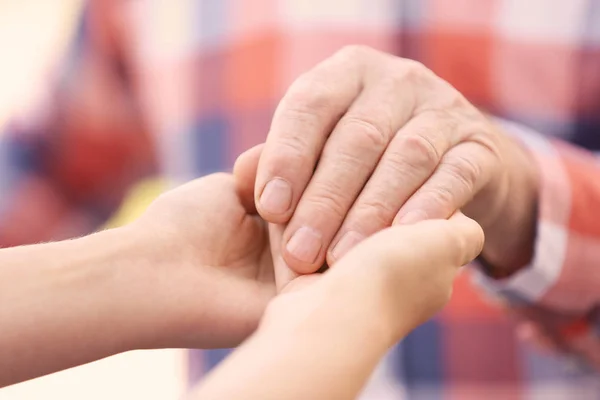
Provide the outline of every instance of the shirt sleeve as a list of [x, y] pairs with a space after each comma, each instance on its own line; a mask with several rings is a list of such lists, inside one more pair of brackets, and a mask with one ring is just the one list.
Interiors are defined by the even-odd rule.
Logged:
[[127, 61], [112, 16], [112, 1], [90, 1], [83, 7], [78, 25], [65, 55], [49, 75], [48, 90], [43, 91], [45, 95], [30, 109], [12, 117], [5, 126], [0, 126], [0, 246], [10, 246], [66, 238], [88, 233], [101, 225], [118, 206], [128, 187], [139, 178], [153, 172], [155, 167], [152, 144], [144, 129], [128, 73]]
[[502, 122], [507, 131], [517, 136], [530, 151], [538, 166], [540, 179], [540, 197], [538, 207], [538, 218], [534, 254], [531, 264], [505, 279], [497, 280], [489, 277], [482, 272], [476, 273], [476, 279], [484, 288], [505, 300], [507, 305], [520, 317], [536, 324], [555, 345], [559, 349], [600, 369], [600, 315], [598, 306], [600, 299], [600, 158], [595, 154], [560, 141], [548, 139], [523, 127], [507, 122]]

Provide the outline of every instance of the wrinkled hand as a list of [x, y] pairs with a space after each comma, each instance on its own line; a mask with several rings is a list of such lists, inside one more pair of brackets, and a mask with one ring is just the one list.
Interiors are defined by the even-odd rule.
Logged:
[[[255, 330], [267, 306], [276, 294], [274, 276], [289, 273], [282, 259], [279, 243], [282, 237], [281, 226], [267, 224], [257, 213], [253, 198], [255, 175], [262, 149], [256, 148], [246, 153], [239, 159], [235, 169], [235, 177], [227, 174], [217, 174], [198, 179], [164, 194], [151, 204], [142, 217], [125, 228], [147, 248], [153, 268], [144, 265], [136, 275], [145, 277], [139, 281], [151, 282], [147, 302], [156, 308], [157, 330], [162, 341], [151, 347], [230, 347], [238, 344]], [[367, 314], [374, 314], [386, 324], [390, 335], [396, 335], [401, 329], [410, 330], [441, 308], [448, 300], [456, 270], [478, 254], [483, 242], [483, 234], [478, 224], [460, 214], [448, 220], [426, 221], [407, 227], [397, 227], [376, 235], [346, 257], [346, 267], [332, 270], [325, 274], [304, 276], [285, 275], [281, 280], [288, 283], [272, 308], [296, 298], [295, 293], [302, 292], [308, 306], [319, 303], [322, 295], [334, 307], [341, 306], [351, 297], [354, 304]], [[298, 290], [317, 280], [320, 294], [312, 301], [312, 292]], [[305, 306], [292, 301], [291, 315]]]
[[347, 47], [302, 76], [290, 87], [276, 111], [258, 168], [255, 194], [258, 211], [270, 223], [287, 224], [282, 241], [283, 258], [296, 273], [311, 273], [320, 268], [325, 260], [332, 264], [363, 239], [393, 223], [408, 224], [426, 219], [447, 218], [460, 208], [483, 226], [487, 238], [484, 256], [493, 263], [514, 265], [527, 262], [530, 258], [535, 217], [536, 189], [535, 169], [521, 146], [501, 133], [499, 129], [450, 85], [419, 63], [362, 47]]

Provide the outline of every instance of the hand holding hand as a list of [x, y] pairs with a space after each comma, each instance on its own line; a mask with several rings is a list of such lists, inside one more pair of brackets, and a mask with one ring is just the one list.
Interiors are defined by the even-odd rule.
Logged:
[[[390, 346], [416, 327], [430, 318], [449, 301], [452, 290], [453, 282], [461, 267], [472, 261], [481, 251], [484, 241], [484, 233], [479, 224], [458, 212], [448, 220], [434, 220], [422, 221], [409, 226], [396, 226], [376, 233], [351, 250], [333, 267], [323, 274], [302, 275], [292, 279], [281, 294], [270, 302], [263, 324], [283, 325], [287, 321], [293, 324], [303, 321], [318, 309], [327, 310], [323, 315], [337, 316], [361, 324], [369, 322], [378, 335], [383, 334]], [[324, 319], [323, 326], [328, 326]]]
[[[449, 300], [453, 279], [460, 267], [474, 258], [479, 252], [483, 243], [483, 233], [478, 224], [459, 214], [449, 220], [435, 220], [419, 222], [412, 226], [392, 227], [374, 235], [355, 247], [332, 268], [323, 274], [304, 275], [293, 279], [269, 305], [258, 331], [211, 374], [195, 393], [198, 399], [243, 399], [247, 398], [268, 399], [345, 399], [355, 398], [379, 361], [389, 348], [414, 328], [437, 312]], [[237, 384], [230, 385], [233, 378]]]

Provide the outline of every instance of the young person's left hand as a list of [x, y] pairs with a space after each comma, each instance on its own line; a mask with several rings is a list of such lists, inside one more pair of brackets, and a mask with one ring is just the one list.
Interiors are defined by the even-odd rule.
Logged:
[[[244, 176], [243, 172], [237, 179], [228, 174], [216, 174], [195, 180], [164, 194], [153, 202], [142, 217], [126, 228], [143, 242], [152, 256], [152, 267], [144, 266], [134, 274], [139, 277], [146, 277], [154, 300], [162, 313], [155, 318], [165, 318], [165, 340], [160, 346], [208, 348], [235, 346], [245, 339], [257, 326], [267, 304], [276, 292], [274, 282], [273, 265], [267, 224], [255, 211], [253, 197], [254, 176]], [[255, 151], [245, 154], [257, 164], [259, 153]]]
[[276, 292], [267, 225], [255, 212], [253, 197], [254, 176], [244, 177], [243, 172], [238, 180], [228, 174], [217, 174], [198, 179], [164, 194], [154, 201], [139, 219], [128, 225], [73, 240], [0, 250], [0, 324], [3, 330], [0, 340], [0, 387], [74, 366], [125, 351], [142, 348], [182, 347], [208, 348], [236, 346], [256, 329], [267, 305]]
[[304, 275], [292, 279], [278, 296], [270, 302], [257, 332], [212, 373], [195, 393], [197, 399], [348, 399], [355, 398], [379, 361], [391, 346], [442, 308], [450, 298], [454, 278], [461, 267], [479, 254], [483, 245], [483, 231], [476, 222], [459, 213], [448, 220], [434, 220], [422, 221], [410, 226], [396, 226], [375, 234], [358, 245], [322, 275]]

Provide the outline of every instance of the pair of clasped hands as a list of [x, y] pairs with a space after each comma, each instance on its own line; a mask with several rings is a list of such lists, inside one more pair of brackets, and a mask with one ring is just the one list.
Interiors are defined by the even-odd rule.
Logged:
[[[171, 263], [169, 272], [187, 276], [173, 289], [179, 292], [180, 316], [171, 322], [186, 340], [168, 343], [188, 347], [216, 347], [236, 345], [259, 327], [256, 336], [262, 331], [279, 332], [265, 344], [266, 352], [277, 352], [277, 343], [319, 332], [320, 345], [307, 345], [303, 352], [285, 360], [286, 350], [278, 352], [283, 360], [273, 361], [283, 371], [296, 361], [296, 392], [289, 381], [282, 397], [246, 393], [239, 398], [288, 398], [289, 392], [302, 393], [299, 398], [319, 398], [318, 394], [302, 392], [313, 386], [318, 391], [320, 378], [334, 382], [335, 369], [341, 367], [346, 353], [351, 354], [350, 363], [360, 363], [360, 354], [370, 358], [369, 345], [383, 344], [367, 364], [373, 367], [383, 352], [437, 312], [448, 302], [456, 273], [484, 250], [485, 259], [500, 266], [518, 263], [523, 252], [503, 240], [520, 241], [519, 235], [534, 217], [519, 207], [532, 197], [529, 158], [525, 151], [451, 86], [418, 63], [362, 47], [349, 47], [340, 51], [295, 81], [277, 107], [266, 143], [250, 149], [238, 158], [232, 175], [218, 174], [197, 180], [162, 196], [152, 205], [145, 216], [133, 225], [141, 231], [160, 232], [158, 249], [171, 242], [173, 252], [181, 253], [184, 262]], [[218, 371], [206, 383], [204, 395], [210, 399], [210, 388], [245, 374], [249, 386], [261, 373], [244, 371], [235, 377]], [[355, 338], [354, 347], [346, 348], [342, 339], [367, 329], [368, 335]], [[330, 374], [301, 378], [324, 362]], [[243, 347], [222, 368], [235, 370], [235, 360], [244, 358]], [[331, 347], [339, 346], [336, 357], [324, 358]], [[195, 321], [199, 304], [211, 304]], [[251, 359], [264, 360], [266, 353], [257, 351]], [[328, 398], [345, 398], [334, 390]], [[317, 273], [326, 264], [329, 268], [324, 274]]]
[[[221, 174], [200, 179], [160, 198], [138, 224], [149, 231], [163, 230], [166, 242], [188, 243], [187, 268], [196, 269], [200, 264], [211, 286], [205, 296], [218, 304], [205, 316], [211, 328], [209, 337], [199, 338], [200, 324], [188, 323], [185, 346], [228, 346], [237, 344], [255, 330], [279, 332], [264, 343], [263, 352], [240, 349], [205, 383], [203, 395], [211, 399], [211, 389], [245, 375], [238, 385], [243, 398], [302, 398], [351, 398], [369, 375], [353, 374], [343, 368], [363, 362], [368, 373], [388, 348], [441, 309], [449, 301], [456, 273], [483, 251], [486, 260], [506, 272], [530, 259], [530, 248], [519, 248], [515, 243], [530, 243], [535, 217], [536, 175], [527, 152], [449, 85], [419, 63], [361, 47], [346, 47], [296, 80], [277, 107], [266, 143], [250, 149], [238, 158], [232, 175]], [[257, 361], [251, 372], [238, 367], [235, 377], [228, 374], [245, 360], [264, 360], [266, 353], [280, 355], [271, 361], [288, 379], [276, 378], [267, 392], [246, 390], [263, 377], [258, 371], [270, 361]], [[184, 313], [191, 316], [199, 298], [195, 285], [187, 285], [190, 308]], [[295, 353], [277, 349], [281, 341], [298, 348]], [[308, 335], [319, 335], [318, 343], [301, 345]], [[340, 373], [345, 382], [336, 386]], [[319, 390], [331, 390], [323, 397]]]
[[[449, 299], [455, 274], [481, 253], [490, 264], [507, 269], [528, 259], [530, 250], [517, 247], [531, 231], [534, 173], [526, 152], [464, 98], [458, 91], [420, 64], [363, 47], [346, 47], [294, 81], [275, 112], [267, 141], [239, 156], [232, 174], [221, 173], [195, 180], [160, 196], [139, 219], [130, 225], [82, 239], [80, 254], [88, 247], [99, 249], [118, 241], [118, 260], [128, 260], [119, 270], [101, 304], [112, 323], [114, 339], [108, 354], [138, 348], [183, 347], [204, 348], [233, 347], [247, 340], [200, 388], [201, 398], [350, 398], [355, 395], [386, 350], [441, 309]], [[64, 367], [87, 360], [65, 360]], [[39, 373], [51, 370], [42, 366]]]

